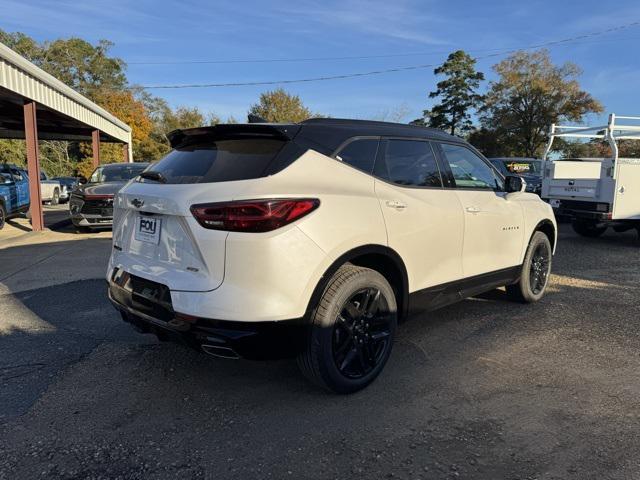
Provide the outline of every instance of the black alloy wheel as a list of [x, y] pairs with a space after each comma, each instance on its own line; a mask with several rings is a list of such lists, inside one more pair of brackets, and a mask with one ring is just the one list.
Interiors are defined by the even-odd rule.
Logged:
[[537, 231], [533, 235], [527, 249], [520, 273], [519, 279], [516, 283], [506, 286], [507, 295], [513, 300], [520, 302], [529, 303], [535, 302], [541, 299], [544, 295], [549, 281], [552, 263], [552, 246], [549, 237], [541, 231]]
[[362, 378], [375, 369], [386, 356], [386, 351], [390, 347], [391, 327], [391, 319], [386, 302], [379, 289], [372, 287], [368, 287], [357, 292], [348, 299], [338, 315], [334, 326], [332, 348], [334, 362], [339, 371], [347, 378], [356, 379]]
[[314, 308], [303, 348], [298, 358], [298, 364], [303, 374], [314, 383], [328, 390], [343, 394], [353, 393], [364, 388], [374, 381], [384, 368], [390, 356], [394, 341], [398, 318], [396, 294], [386, 278], [379, 271], [346, 263], [338, 269], [324, 288], [324, 292]]
[[542, 291], [543, 291], [546, 285], [550, 268], [550, 252], [546, 244], [540, 242], [535, 249], [530, 264], [529, 278], [531, 291], [534, 295], [538, 295]]

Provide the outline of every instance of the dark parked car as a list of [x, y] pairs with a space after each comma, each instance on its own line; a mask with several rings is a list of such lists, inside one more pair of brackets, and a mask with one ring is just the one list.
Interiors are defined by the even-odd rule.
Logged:
[[527, 184], [526, 191], [540, 195], [542, 182], [542, 161], [538, 159], [519, 157], [501, 157], [499, 158], [490, 158], [491, 163], [505, 176], [516, 175], [521, 176]]
[[73, 224], [80, 230], [102, 227], [110, 227], [113, 222], [113, 197], [127, 182], [141, 173], [148, 167], [150, 163], [119, 163], [98, 166], [86, 183], [82, 184], [71, 194], [70, 203], [70, 213]]

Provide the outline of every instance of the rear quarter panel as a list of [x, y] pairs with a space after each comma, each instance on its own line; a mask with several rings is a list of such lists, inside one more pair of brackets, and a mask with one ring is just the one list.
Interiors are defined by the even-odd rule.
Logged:
[[[310, 247], [304, 252], [290, 244], [285, 246], [296, 259], [297, 273], [283, 275], [296, 295], [297, 313], [304, 313], [312, 293], [324, 274], [337, 259], [354, 248], [366, 245], [387, 245], [387, 234], [379, 203], [375, 194], [373, 177], [339, 161], [309, 150], [290, 166], [277, 174], [252, 183], [233, 199], [246, 199], [292, 197], [319, 198], [320, 206], [314, 211], [294, 224], [321, 251], [322, 255]], [[240, 239], [241, 234], [232, 234], [228, 238], [227, 246], [229, 259], [233, 258], [233, 238]], [[228, 271], [236, 267], [228, 263]], [[236, 253], [235, 257], [238, 261], [241, 257]]]

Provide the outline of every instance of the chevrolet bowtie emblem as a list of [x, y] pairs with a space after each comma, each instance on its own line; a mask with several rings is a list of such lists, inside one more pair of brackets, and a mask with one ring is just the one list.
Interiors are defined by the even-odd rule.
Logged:
[[132, 205], [137, 208], [141, 208], [144, 204], [144, 200], [142, 200], [135, 198], [137, 199], [133, 199], [131, 202]]

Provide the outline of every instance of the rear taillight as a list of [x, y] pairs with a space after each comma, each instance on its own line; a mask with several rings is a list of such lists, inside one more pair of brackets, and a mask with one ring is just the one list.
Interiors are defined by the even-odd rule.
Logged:
[[263, 200], [254, 200], [193, 205], [190, 210], [198, 222], [207, 229], [241, 232], [267, 232], [281, 227], [301, 218], [318, 207], [321, 202], [317, 199], [265, 199]]

